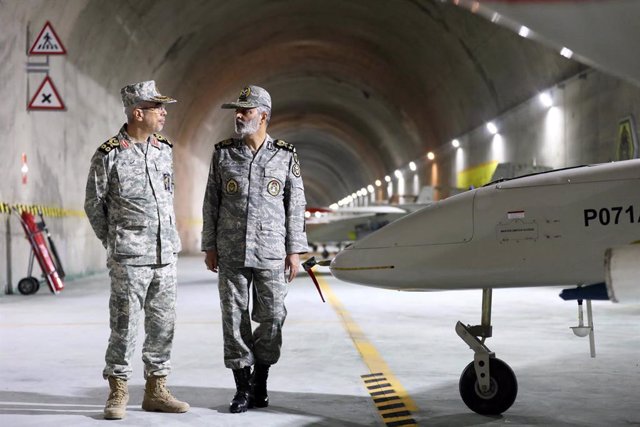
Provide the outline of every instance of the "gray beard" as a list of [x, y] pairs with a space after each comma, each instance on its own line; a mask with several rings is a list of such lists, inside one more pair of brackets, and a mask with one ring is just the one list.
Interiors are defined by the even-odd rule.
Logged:
[[244, 137], [250, 135], [255, 134], [259, 129], [260, 116], [258, 116], [247, 123], [239, 123], [237, 120], [235, 123], [235, 131], [240, 137]]

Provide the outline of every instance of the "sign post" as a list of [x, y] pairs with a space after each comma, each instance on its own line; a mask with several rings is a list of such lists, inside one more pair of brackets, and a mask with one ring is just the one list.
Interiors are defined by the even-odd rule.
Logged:
[[65, 105], [49, 74], [49, 55], [66, 55], [66, 49], [49, 21], [47, 21], [29, 50], [27, 55], [46, 55], [44, 62], [27, 62], [27, 74], [37, 73], [41, 73], [45, 74], [45, 78], [41, 83], [33, 96], [30, 95], [29, 80], [27, 82], [27, 100], [30, 100], [27, 105], [27, 110], [65, 110]]

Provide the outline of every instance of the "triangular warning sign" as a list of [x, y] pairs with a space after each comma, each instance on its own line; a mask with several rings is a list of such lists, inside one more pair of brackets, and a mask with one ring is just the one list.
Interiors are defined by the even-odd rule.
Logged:
[[65, 108], [64, 104], [53, 83], [49, 76], [46, 76], [28, 105], [28, 110], [64, 110]]
[[28, 55], [62, 55], [66, 54], [66, 50], [49, 21], [47, 21], [41, 31], [31, 48]]

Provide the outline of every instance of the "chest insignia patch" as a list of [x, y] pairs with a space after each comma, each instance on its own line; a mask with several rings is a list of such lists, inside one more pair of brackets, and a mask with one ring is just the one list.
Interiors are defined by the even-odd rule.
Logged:
[[237, 193], [238, 189], [238, 185], [237, 181], [232, 178], [228, 180], [226, 184], [226, 190], [227, 194], [233, 194]]
[[274, 179], [268, 183], [267, 188], [268, 193], [273, 196], [277, 196], [280, 192], [281, 185], [279, 181]]

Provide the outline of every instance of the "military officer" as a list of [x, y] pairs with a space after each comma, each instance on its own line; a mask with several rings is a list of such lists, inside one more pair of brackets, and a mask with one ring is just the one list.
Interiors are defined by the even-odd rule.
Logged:
[[166, 388], [166, 377], [171, 370], [170, 355], [174, 333], [176, 292], [176, 262], [181, 246], [175, 223], [173, 204], [173, 181], [172, 144], [159, 133], [164, 126], [167, 113], [165, 104], [177, 101], [159, 93], [153, 80], [122, 87], [121, 94], [127, 120], [116, 136], [99, 146], [92, 159], [86, 187], [85, 210], [93, 230], [107, 251], [107, 264], [111, 276], [110, 321], [111, 332], [105, 357], [106, 363], [102, 376], [109, 381], [110, 392], [104, 411], [105, 419], [120, 419], [125, 416], [128, 399], [127, 381], [132, 375], [131, 360], [135, 347], [140, 311], [145, 310], [145, 339], [142, 351], [146, 382], [142, 408], [147, 411], [174, 412], [185, 412], [190, 408], [187, 403], [176, 400]]
[[[235, 130], [240, 137], [226, 140], [216, 144], [211, 163], [203, 207], [202, 250], [206, 252], [205, 261], [208, 269], [219, 273], [219, 289], [223, 328], [225, 366], [233, 370], [236, 392], [230, 405], [231, 413], [245, 412], [247, 408], [268, 406], [267, 379], [270, 366], [278, 362], [282, 340], [282, 327], [287, 313], [284, 302], [287, 291], [287, 282], [295, 278], [299, 269], [299, 254], [308, 252], [304, 221], [305, 197], [298, 158], [294, 146], [281, 140], [274, 140], [267, 132], [271, 111], [271, 98], [266, 90], [257, 86], [246, 86], [235, 103], [222, 104], [222, 108], [235, 109]], [[250, 288], [252, 294], [253, 304], [250, 317], [249, 310]], [[251, 319], [259, 324], [252, 332]]]

